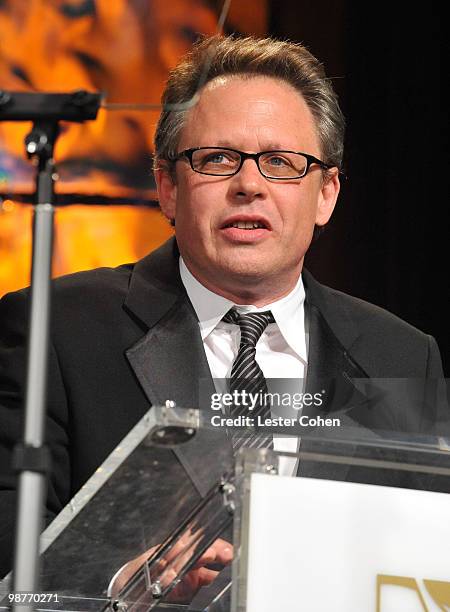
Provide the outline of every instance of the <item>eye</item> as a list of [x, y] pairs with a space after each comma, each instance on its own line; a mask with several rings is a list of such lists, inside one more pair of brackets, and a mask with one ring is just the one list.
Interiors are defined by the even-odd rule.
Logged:
[[217, 152], [215, 153], [210, 153], [206, 155], [203, 159], [203, 163], [207, 163], [220, 164], [226, 163], [227, 159], [227, 158], [223, 152]]
[[239, 156], [235, 153], [231, 151], [221, 150], [199, 150], [195, 156], [196, 160], [202, 167], [209, 166], [234, 167], [239, 160]]
[[266, 164], [275, 167], [281, 167], [292, 166], [292, 164], [290, 160], [278, 154], [273, 154], [264, 158], [264, 164]]
[[301, 177], [305, 174], [306, 162], [306, 158], [301, 154], [294, 153], [289, 151], [278, 151], [277, 150], [265, 152], [260, 159], [260, 166], [265, 174], [270, 177], [277, 178], [292, 178]]

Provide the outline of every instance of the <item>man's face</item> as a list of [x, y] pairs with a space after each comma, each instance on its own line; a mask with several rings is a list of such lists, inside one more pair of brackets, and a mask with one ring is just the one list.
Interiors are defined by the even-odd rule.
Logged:
[[[193, 171], [186, 159], [176, 162], [176, 180], [172, 181], [166, 172], [160, 171], [157, 177], [161, 207], [167, 218], [176, 220], [176, 236], [180, 251], [191, 273], [208, 288], [227, 297], [249, 293], [259, 294], [263, 286], [268, 298], [274, 299], [288, 293], [294, 286], [301, 271], [304, 256], [311, 242], [314, 226], [325, 224], [331, 215], [339, 190], [337, 174], [325, 183], [321, 168], [314, 164], [305, 178], [290, 180], [270, 180], [261, 175], [254, 160], [248, 158], [237, 175], [229, 177], [206, 176]], [[265, 77], [245, 78], [234, 76], [215, 79], [205, 87], [196, 106], [190, 111], [182, 131], [178, 151], [196, 147], [228, 147], [251, 153], [270, 150], [286, 150], [308, 153], [320, 159], [321, 153], [312, 115], [300, 94], [285, 82]], [[240, 229], [229, 225], [240, 221], [258, 222], [264, 226], [258, 229]]]

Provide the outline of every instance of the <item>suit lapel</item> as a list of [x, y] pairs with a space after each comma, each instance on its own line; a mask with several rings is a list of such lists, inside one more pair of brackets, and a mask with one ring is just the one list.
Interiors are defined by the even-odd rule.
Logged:
[[[214, 387], [199, 330], [197, 317], [185, 291], [179, 273], [178, 260], [179, 256], [175, 241], [171, 240], [137, 264], [132, 275], [129, 292], [123, 308], [141, 324], [145, 332], [142, 338], [126, 351], [126, 357], [151, 405], [163, 405], [167, 399], [175, 401], [178, 407], [210, 410], [210, 399]], [[229, 464], [230, 453], [229, 444], [224, 434], [217, 430], [201, 429], [191, 441], [173, 450], [202, 496], [215, 483]], [[216, 461], [205, 460], [210, 454]]]
[[[308, 363], [305, 391], [312, 394], [322, 393], [323, 402], [321, 406], [305, 406], [302, 414], [311, 418], [322, 417], [335, 417], [340, 419], [341, 425], [339, 431], [332, 427], [322, 427], [310, 426], [304, 430], [300, 450], [306, 452], [319, 452], [322, 438], [331, 441], [337, 437], [343, 438], [361, 426], [350, 417], [351, 411], [367, 405], [367, 399], [353, 384], [352, 379], [366, 378], [367, 374], [352, 357], [350, 349], [360, 335], [346, 312], [341, 312], [330, 305], [329, 296], [324, 295], [324, 290], [312, 277], [308, 272], [304, 271], [303, 275], [306, 288], [306, 300], [305, 304], [308, 336], [309, 340]], [[296, 475], [344, 480], [350, 467], [348, 464], [329, 463], [301, 460]], [[349, 455], [353, 455], [354, 447], [347, 445]]]
[[162, 405], [167, 400], [174, 400], [179, 407], [198, 407], [199, 399], [199, 383], [201, 379], [206, 380], [211, 379], [209, 369], [198, 328], [198, 323], [187, 299], [181, 299], [132, 347], [126, 351], [126, 355], [144, 391], [152, 404]]
[[352, 358], [347, 350], [340, 342], [321, 312], [315, 304], [306, 304], [309, 333], [309, 348], [306, 387], [306, 392], [313, 394], [318, 392], [322, 394], [323, 402], [322, 406], [315, 406], [305, 407], [303, 414], [314, 417], [319, 415], [323, 416], [336, 411], [343, 412], [367, 400], [355, 387], [352, 381], [353, 378], [366, 378], [367, 374]]

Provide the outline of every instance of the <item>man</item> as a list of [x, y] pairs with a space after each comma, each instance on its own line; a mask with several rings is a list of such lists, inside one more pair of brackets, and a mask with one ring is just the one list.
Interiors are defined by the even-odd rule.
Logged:
[[[278, 41], [213, 37], [198, 44], [170, 76], [163, 99], [165, 106], [156, 133], [156, 174], [161, 210], [175, 226], [176, 237], [136, 264], [85, 272], [55, 281], [48, 398], [47, 439], [54, 459], [47, 501], [48, 517], [55, 516], [150, 406], [172, 399], [182, 406], [198, 405], [198, 380], [230, 377], [240, 358], [240, 336], [244, 335], [243, 321], [266, 320], [248, 363], [261, 380], [281, 377], [306, 380], [306, 390], [317, 392], [323, 380], [335, 380], [339, 398], [356, 391], [350, 379], [383, 378], [439, 378], [442, 373], [436, 341], [379, 308], [319, 285], [303, 268], [304, 257], [315, 231], [329, 221], [339, 193], [339, 171], [342, 159], [344, 123], [334, 92], [318, 61], [302, 46]], [[10, 550], [14, 500], [14, 477], [8, 467], [13, 443], [19, 438], [25, 366], [27, 290], [6, 296], [1, 303], [1, 474], [2, 550]], [[447, 418], [428, 400], [408, 412], [381, 409], [375, 414], [361, 405], [351, 405], [351, 420], [370, 429], [432, 433], [437, 421]], [[222, 548], [207, 559], [229, 560], [229, 549]], [[287, 448], [296, 450], [298, 441], [294, 435]], [[227, 320], [227, 313], [236, 306], [234, 321]], [[286, 473], [295, 473], [296, 465], [284, 465]], [[216, 449], [209, 450], [210, 465]]]

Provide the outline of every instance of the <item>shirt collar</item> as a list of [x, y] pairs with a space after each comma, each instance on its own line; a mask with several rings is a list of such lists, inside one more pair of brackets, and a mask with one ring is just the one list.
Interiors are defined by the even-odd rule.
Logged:
[[[304, 312], [305, 291], [301, 274], [296, 285], [290, 293], [282, 298], [263, 307], [257, 307], [253, 305], [236, 305], [237, 310], [242, 313], [249, 312], [259, 312], [271, 310], [279, 330], [287, 343], [303, 361], [307, 362]], [[198, 318], [202, 340], [204, 341], [207, 337], [217, 326], [221, 321], [223, 317], [235, 304], [226, 298], [211, 291], [204, 286], [191, 274], [181, 256], [179, 262], [181, 279]], [[270, 324], [266, 333], [273, 333]]]
[[212, 332], [223, 317], [235, 304], [231, 301], [209, 290], [196, 279], [188, 269], [181, 255], [179, 261], [180, 273], [181, 279], [198, 318], [200, 326], [201, 335], [203, 341]]

